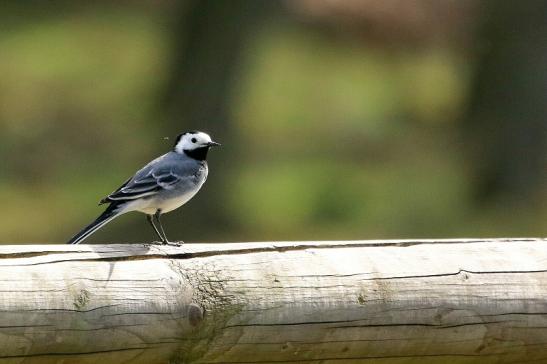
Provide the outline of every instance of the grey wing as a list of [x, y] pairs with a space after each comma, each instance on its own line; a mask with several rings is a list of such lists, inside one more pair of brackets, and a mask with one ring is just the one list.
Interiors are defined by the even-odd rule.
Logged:
[[128, 180], [118, 189], [101, 201], [101, 203], [119, 201], [124, 201], [133, 200], [154, 195], [163, 190], [170, 190], [176, 187], [182, 181], [192, 176], [192, 171], [187, 170], [179, 163], [169, 163], [162, 161], [163, 163], [150, 164], [138, 172], [135, 176]]

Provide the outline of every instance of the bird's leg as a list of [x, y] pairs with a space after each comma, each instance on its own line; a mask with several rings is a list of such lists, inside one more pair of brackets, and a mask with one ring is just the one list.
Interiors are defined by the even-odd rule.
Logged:
[[162, 235], [162, 241], [164, 244], [168, 244], [169, 242], [167, 238], [160, 219], [161, 214], [161, 210], [159, 208], [154, 215], [155, 218], [158, 223]]
[[146, 216], [147, 220], [150, 224], [159, 238], [163, 243], [163, 237], [160, 233], [156, 226], [155, 225], [153, 221], [153, 215], [149, 215], [147, 214]]

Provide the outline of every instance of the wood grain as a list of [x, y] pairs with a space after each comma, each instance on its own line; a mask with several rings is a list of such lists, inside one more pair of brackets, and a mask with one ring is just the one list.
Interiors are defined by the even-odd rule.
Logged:
[[155, 245], [34, 245], [0, 246], [0, 363], [341, 363], [547, 363], [547, 239], [459, 239], [455, 240], [426, 240], [190, 244], [179, 247]]

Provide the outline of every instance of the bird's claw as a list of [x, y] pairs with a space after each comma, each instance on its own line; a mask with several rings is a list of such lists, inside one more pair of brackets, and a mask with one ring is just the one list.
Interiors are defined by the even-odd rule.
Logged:
[[166, 245], [178, 247], [182, 246], [183, 243], [184, 245], [184, 242], [183, 241], [175, 242], [170, 242], [168, 241], [163, 243], [165, 245]]

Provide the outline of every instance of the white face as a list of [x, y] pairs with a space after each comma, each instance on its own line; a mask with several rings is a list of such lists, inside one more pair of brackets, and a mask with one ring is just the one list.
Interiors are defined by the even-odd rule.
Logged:
[[210, 146], [210, 144], [212, 141], [211, 137], [207, 134], [202, 132], [194, 132], [192, 133], [186, 133], [182, 135], [182, 136], [175, 146], [175, 151], [179, 153], [183, 153], [183, 150], [193, 150], [198, 148]]

